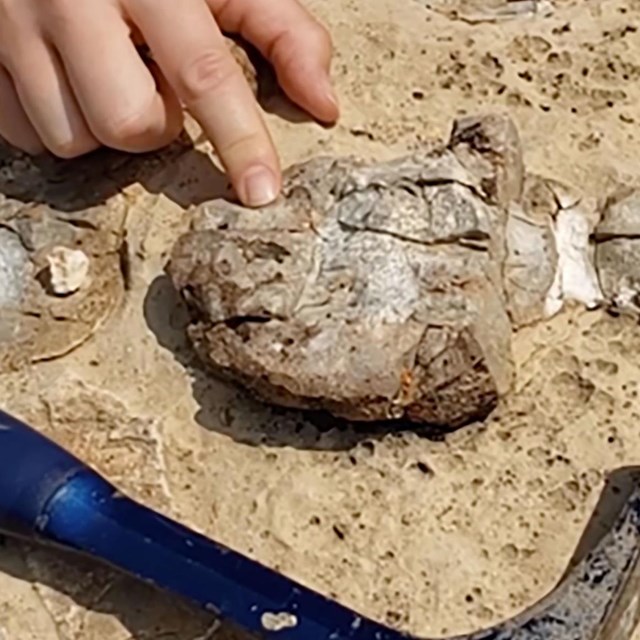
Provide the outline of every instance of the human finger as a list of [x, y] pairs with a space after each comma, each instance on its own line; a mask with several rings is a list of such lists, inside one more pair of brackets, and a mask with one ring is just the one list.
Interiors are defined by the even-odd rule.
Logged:
[[[61, 57], [79, 105], [94, 136], [104, 145], [127, 152], [146, 152], [165, 146], [178, 136], [182, 126], [182, 110], [173, 92], [166, 85], [161, 93], [151, 72], [141, 58], [131, 38], [127, 24], [115, 5], [91, 0], [63, 4], [54, 16], [48, 15], [43, 25]], [[52, 3], [49, 15], [61, 4]]]
[[19, 149], [33, 155], [43, 152], [45, 148], [38, 135], [28, 118], [21, 104], [13, 82], [9, 74], [4, 68], [0, 67], [0, 135], [6, 142]]
[[20, 42], [12, 51], [6, 62], [24, 110], [42, 142], [53, 154], [63, 158], [70, 158], [82, 155], [99, 147], [99, 143], [89, 129], [75, 99], [62, 65], [56, 53], [41, 39], [34, 37]]
[[156, 61], [182, 101], [199, 123], [215, 147], [241, 200], [248, 206], [262, 206], [274, 200], [280, 190], [281, 176], [277, 155], [256, 101], [238, 65], [233, 58], [208, 6], [203, 0], [184, 0], [178, 3], [173, 0], [128, 0], [128, 7], [134, 22], [142, 33]]
[[207, 0], [221, 28], [226, 31], [240, 34], [273, 63], [279, 83], [292, 100], [322, 122], [334, 123], [339, 116], [338, 102], [330, 77], [330, 68], [333, 48], [329, 32], [296, 0], [282, 0], [278, 2], [265, 2], [261, 0]]

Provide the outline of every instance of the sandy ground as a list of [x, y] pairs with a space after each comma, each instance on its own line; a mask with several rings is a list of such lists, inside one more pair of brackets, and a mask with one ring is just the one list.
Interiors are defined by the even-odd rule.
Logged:
[[[128, 225], [132, 257], [131, 287], [120, 307], [90, 341], [67, 356], [0, 379], [0, 393], [6, 408], [29, 420], [99, 468], [123, 488], [160, 509], [372, 617], [417, 634], [436, 636], [465, 632], [496, 623], [536, 600], [555, 584], [569, 561], [610, 469], [640, 462], [638, 387], [640, 379], [640, 328], [628, 321], [570, 309], [546, 325], [521, 332], [516, 338], [517, 388], [490, 419], [436, 443], [412, 433], [378, 436], [346, 430], [320, 430], [297, 414], [270, 411], [231, 388], [186, 369], [190, 353], [183, 340], [184, 314], [162, 273], [171, 243], [189, 224], [185, 205], [215, 195], [221, 186], [198, 154], [189, 154], [157, 176], [150, 190], [130, 187]], [[315, 0], [311, 6], [330, 26], [337, 46], [335, 73], [345, 115], [333, 131], [269, 114], [269, 122], [286, 165], [322, 153], [357, 153], [367, 158], [388, 158], [419, 146], [423, 140], [447, 136], [454, 116], [493, 109], [508, 110], [521, 130], [529, 169], [579, 185], [591, 195], [602, 196], [615, 180], [631, 182], [639, 180], [640, 66], [640, 0], [556, 0], [553, 17], [475, 24], [447, 17], [450, 8], [483, 4], [458, 0]], [[93, 565], [7, 542], [0, 550], [0, 639], [5, 640], [232, 640], [243, 636], [177, 602]]]

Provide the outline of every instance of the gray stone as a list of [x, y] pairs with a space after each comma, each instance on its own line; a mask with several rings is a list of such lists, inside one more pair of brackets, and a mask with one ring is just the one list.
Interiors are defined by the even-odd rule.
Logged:
[[24, 293], [24, 286], [29, 268], [29, 260], [27, 252], [17, 236], [6, 228], [0, 228], [0, 343], [6, 342], [12, 339], [18, 330], [18, 313]]
[[[511, 324], [503, 279], [507, 250], [506, 233], [508, 214], [505, 205], [521, 195], [523, 171], [518, 139], [510, 120], [493, 117], [463, 121], [455, 127], [451, 143], [389, 162], [371, 165], [352, 159], [317, 158], [287, 171], [282, 196], [275, 204], [257, 212], [222, 200], [203, 204], [195, 212], [192, 230], [177, 241], [168, 270], [174, 283], [189, 305], [192, 319], [188, 334], [203, 362], [218, 375], [240, 382], [270, 403], [307, 409], [324, 409], [352, 420], [372, 421], [402, 419], [454, 428], [487, 414], [511, 385], [513, 372], [510, 352]], [[540, 252], [550, 255], [544, 236]], [[543, 291], [548, 276], [537, 285]]]
[[596, 266], [602, 290], [609, 303], [616, 309], [636, 313], [640, 312], [640, 190], [626, 188], [617, 192], [607, 201], [602, 218], [595, 230], [594, 238], [596, 245]]

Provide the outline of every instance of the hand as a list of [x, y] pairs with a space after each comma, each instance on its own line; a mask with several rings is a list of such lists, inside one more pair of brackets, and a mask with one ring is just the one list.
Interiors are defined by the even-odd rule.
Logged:
[[[295, 0], [0, 0], [0, 135], [15, 146], [34, 155], [47, 149], [63, 159], [83, 155], [103, 145], [128, 152], [145, 152], [161, 148], [176, 138], [183, 127], [182, 106], [194, 116], [214, 145], [240, 199], [248, 206], [262, 206], [276, 198], [282, 184], [278, 158], [257, 104], [221, 33], [239, 33], [273, 63], [281, 86], [291, 99], [319, 120], [330, 123], [338, 118], [338, 108], [329, 77], [331, 42], [326, 30]], [[144, 43], [151, 49], [153, 63], [144, 63], [135, 45]]]

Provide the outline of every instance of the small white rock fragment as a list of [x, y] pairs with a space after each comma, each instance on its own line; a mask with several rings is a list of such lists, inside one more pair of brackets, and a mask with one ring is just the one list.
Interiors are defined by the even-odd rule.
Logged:
[[88, 256], [82, 250], [74, 250], [61, 246], [55, 248], [48, 254], [47, 258], [49, 265], [49, 275], [51, 288], [56, 295], [68, 295], [77, 292], [88, 279], [90, 263]]
[[560, 208], [556, 215], [553, 228], [558, 256], [558, 264], [555, 279], [547, 295], [545, 306], [545, 315], [550, 318], [561, 310], [565, 302], [571, 300], [582, 304], [588, 309], [594, 309], [605, 299], [600, 287], [597, 273], [593, 261], [590, 237], [592, 226], [589, 213], [579, 201], [572, 204], [568, 197], [564, 198], [564, 208], [562, 196], [554, 189]]
[[276, 613], [265, 612], [261, 618], [261, 623], [263, 628], [268, 631], [277, 632], [296, 627], [298, 623], [297, 617], [294, 615], [286, 612]]

